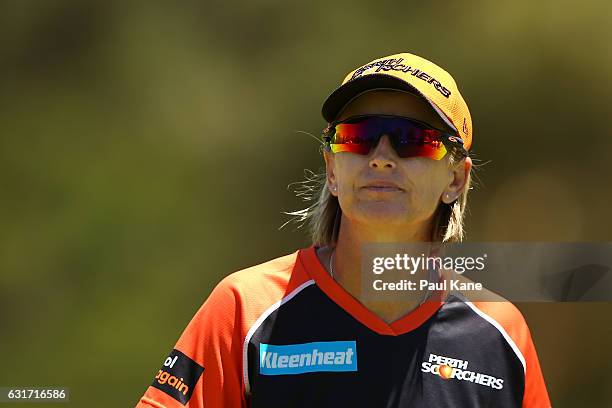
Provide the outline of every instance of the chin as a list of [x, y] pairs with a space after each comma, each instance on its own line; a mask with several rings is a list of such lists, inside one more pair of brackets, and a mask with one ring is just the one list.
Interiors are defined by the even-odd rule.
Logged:
[[409, 212], [410, 211], [403, 206], [393, 205], [387, 202], [372, 202], [361, 205], [358, 211], [358, 217], [361, 222], [371, 224], [380, 224], [384, 229], [384, 226], [395, 225], [399, 226], [403, 224], [409, 224], [412, 218], [413, 218]]

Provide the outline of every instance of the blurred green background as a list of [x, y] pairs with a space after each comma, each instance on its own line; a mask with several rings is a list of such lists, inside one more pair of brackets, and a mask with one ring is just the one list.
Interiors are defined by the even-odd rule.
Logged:
[[[314, 140], [296, 130], [318, 133], [325, 125], [319, 113], [322, 102], [350, 70], [375, 58], [403, 51], [417, 53], [445, 67], [456, 79], [473, 115], [475, 158], [488, 163], [479, 170], [481, 185], [472, 193], [468, 221], [468, 240], [612, 241], [610, 215], [612, 131], [610, 122], [612, 7], [610, 1], [435, 1], [423, 2], [373, 1], [197, 1], [167, 2], [134, 1], [2, 0], [0, 4], [0, 329], [0, 347], [3, 363], [0, 385], [63, 386], [71, 388], [71, 407], [134, 406], [189, 320], [220, 278], [232, 272], [309, 246], [307, 234], [290, 226], [277, 230], [289, 218], [281, 213], [306, 207], [286, 186], [303, 178], [303, 169], [321, 170], [323, 163]], [[610, 303], [570, 304], [518, 304], [530, 324], [554, 407], [602, 406], [610, 403], [612, 384], [612, 307]]]

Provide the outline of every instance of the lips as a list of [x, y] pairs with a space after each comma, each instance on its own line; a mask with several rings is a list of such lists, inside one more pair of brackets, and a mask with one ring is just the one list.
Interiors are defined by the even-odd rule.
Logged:
[[395, 183], [390, 181], [380, 180], [375, 180], [368, 183], [361, 188], [369, 191], [384, 192], [402, 191], [404, 190]]

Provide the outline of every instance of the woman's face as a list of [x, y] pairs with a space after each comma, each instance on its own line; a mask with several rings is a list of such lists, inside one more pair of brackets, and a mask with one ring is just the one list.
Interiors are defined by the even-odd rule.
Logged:
[[[332, 194], [338, 197], [344, 215], [349, 221], [377, 228], [382, 232], [396, 230], [431, 231], [430, 226], [434, 213], [441, 200], [449, 204], [460, 195], [471, 167], [471, 161], [469, 157], [451, 166], [448, 153], [442, 160], [416, 157], [412, 158], [399, 158], [393, 148], [387, 135], [383, 135], [378, 144], [367, 156], [348, 152], [331, 153], [325, 152], [328, 182]], [[397, 91], [377, 90], [362, 94], [347, 105], [337, 119], [342, 120], [352, 116], [366, 114], [381, 114], [405, 116], [425, 122], [439, 129], [447, 128], [441, 119], [426, 102], [414, 95]], [[374, 186], [378, 182], [393, 182], [397, 187], [378, 188]]]

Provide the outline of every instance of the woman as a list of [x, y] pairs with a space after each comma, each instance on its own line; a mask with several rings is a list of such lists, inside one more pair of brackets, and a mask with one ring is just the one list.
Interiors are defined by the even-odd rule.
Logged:
[[[330, 123], [324, 133], [325, 179], [316, 204], [294, 214], [310, 222], [313, 246], [235, 273], [220, 282], [185, 330], [137, 406], [144, 407], [309, 407], [313, 406], [418, 407], [549, 407], [550, 403], [529, 331], [518, 309], [507, 302], [470, 302], [465, 294], [425, 288], [407, 293], [400, 302], [368, 298], [361, 290], [362, 246], [380, 243], [438, 243], [462, 240], [462, 222], [470, 183], [472, 131], [469, 111], [451, 75], [431, 62], [409, 53], [380, 58], [352, 71], [323, 104], [323, 117]], [[414, 277], [435, 281], [443, 276], [418, 269]]]

